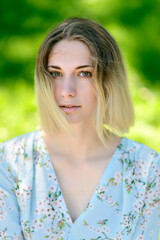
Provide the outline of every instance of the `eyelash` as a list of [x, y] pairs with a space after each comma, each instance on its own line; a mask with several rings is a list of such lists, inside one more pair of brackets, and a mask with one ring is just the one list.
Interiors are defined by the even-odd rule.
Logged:
[[[88, 71], [80, 71], [78, 74], [78, 76], [87, 78], [92, 77], [92, 73]], [[52, 71], [54, 72], [50, 72], [50, 73], [53, 78], [57, 78], [63, 75], [61, 73], [57, 71]], [[80, 76], [81, 73], [86, 74], [87, 72], [87, 76]], [[54, 76], [54, 74], [60, 74], [58, 76]]]
[[88, 76], [83, 76], [86, 77], [92, 77], [92, 73], [88, 71], [81, 71], [79, 75], [82, 73], [86, 74], [87, 72]]
[[61, 74], [61, 73], [57, 71], [52, 71], [54, 72], [50, 72], [51, 76], [54, 78], [60, 77], [58, 76], [52, 76], [56, 73], [57, 74]]

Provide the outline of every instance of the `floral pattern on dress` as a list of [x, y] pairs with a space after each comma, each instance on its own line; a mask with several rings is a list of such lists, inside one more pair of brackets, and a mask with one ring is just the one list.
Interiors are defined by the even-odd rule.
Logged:
[[16, 137], [4, 143], [0, 144], [0, 235], [1, 240], [15, 239], [20, 240], [35, 239], [80, 240], [105, 240], [139, 240], [143, 239], [148, 240], [152, 239], [158, 240], [160, 197], [160, 154], [142, 144], [126, 138], [122, 138], [121, 142], [115, 151], [101, 179], [98, 184], [92, 197], [84, 210], [74, 223], [72, 221], [66, 205], [49, 155], [42, 136], [42, 132], [38, 130], [33, 132]]

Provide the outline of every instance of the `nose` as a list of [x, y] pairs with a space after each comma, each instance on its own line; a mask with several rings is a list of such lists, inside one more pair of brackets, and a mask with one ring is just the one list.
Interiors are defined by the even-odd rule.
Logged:
[[76, 92], [75, 80], [73, 77], [65, 77], [63, 80], [61, 88], [61, 96], [66, 97], [71, 96], [75, 96]]

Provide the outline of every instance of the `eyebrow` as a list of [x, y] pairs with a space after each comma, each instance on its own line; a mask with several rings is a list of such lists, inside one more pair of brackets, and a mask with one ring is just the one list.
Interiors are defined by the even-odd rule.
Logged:
[[[76, 67], [76, 69], [78, 69], [88, 67], [94, 67], [91, 65], [84, 65]], [[59, 66], [51, 65], [46, 66], [49, 68], [50, 67], [57, 69], [58, 69], [62, 70], [61, 69]]]

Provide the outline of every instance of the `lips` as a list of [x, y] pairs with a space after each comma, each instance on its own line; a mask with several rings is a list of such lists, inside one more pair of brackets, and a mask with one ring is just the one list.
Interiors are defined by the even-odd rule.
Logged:
[[63, 104], [65, 105], [60, 105], [60, 107], [79, 107], [81, 106], [69, 104]]
[[63, 106], [59, 106], [62, 108], [76, 108], [81, 106], [69, 106], [71, 107]]
[[60, 107], [64, 112], [69, 113], [75, 112], [77, 110], [82, 106], [79, 106], [68, 107], [64, 106], [60, 106]]

